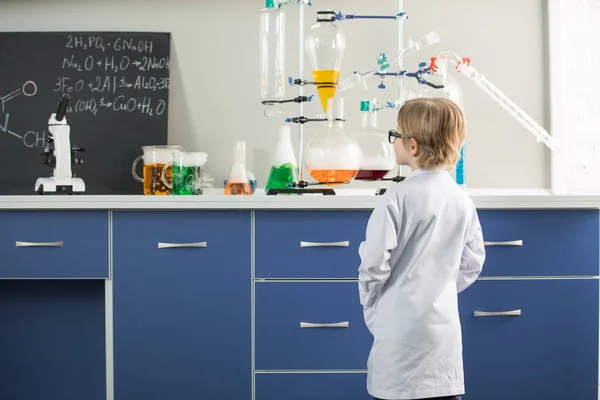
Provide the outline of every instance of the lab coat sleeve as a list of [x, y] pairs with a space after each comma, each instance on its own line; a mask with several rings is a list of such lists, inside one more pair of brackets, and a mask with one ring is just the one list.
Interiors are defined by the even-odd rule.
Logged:
[[460, 267], [457, 280], [457, 292], [459, 293], [463, 291], [476, 281], [482, 270], [486, 255], [485, 250], [481, 227], [476, 209], [474, 207], [466, 243], [461, 259]]
[[401, 212], [395, 201], [387, 192], [374, 210], [367, 224], [366, 237], [359, 247], [359, 253], [361, 261], [358, 271], [360, 301], [364, 308], [370, 308], [378, 295], [389, 278], [391, 273], [391, 267], [389, 263], [392, 250], [396, 248], [398, 243], [397, 227], [399, 222]]

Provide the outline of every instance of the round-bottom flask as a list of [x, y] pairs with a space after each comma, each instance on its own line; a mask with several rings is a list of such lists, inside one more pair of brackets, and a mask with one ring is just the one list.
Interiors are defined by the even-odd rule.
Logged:
[[[362, 126], [360, 130], [353, 135], [360, 147], [362, 154], [362, 162], [358, 173], [355, 178], [356, 180], [367, 181], [376, 181], [385, 177], [396, 166], [394, 150], [388, 139], [388, 135], [377, 127], [377, 110], [374, 109], [376, 102], [374, 98], [372, 108], [369, 101], [361, 101]], [[370, 115], [370, 121], [367, 120]]]
[[[327, 128], [320, 131], [311, 139], [307, 146], [305, 153], [305, 160], [306, 166], [310, 174], [317, 182], [330, 185], [345, 183], [352, 181], [358, 173], [362, 162], [362, 153], [357, 141], [350, 136], [345, 130], [343, 121], [339, 121], [333, 122], [332, 104], [333, 100], [329, 98], [328, 113], [328, 124]], [[338, 104], [339, 108], [338, 119], [343, 120], [343, 99], [339, 99]]]

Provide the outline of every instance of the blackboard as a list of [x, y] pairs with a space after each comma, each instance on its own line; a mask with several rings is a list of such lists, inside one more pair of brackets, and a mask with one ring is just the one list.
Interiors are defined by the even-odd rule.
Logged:
[[42, 164], [42, 155], [48, 133], [48, 119], [55, 110], [63, 93], [69, 93], [71, 100], [66, 117], [71, 129], [71, 145], [85, 148], [86, 152], [79, 154], [84, 162], [72, 171], [86, 183], [86, 194], [142, 194], [142, 185], [134, 179], [131, 173], [132, 162], [141, 152], [141, 146], [167, 144], [168, 122], [168, 104], [170, 85], [170, 33], [110, 32], [9, 32], [0, 34], [0, 195], [35, 194], [35, 183], [38, 177], [52, 177], [52, 169]]

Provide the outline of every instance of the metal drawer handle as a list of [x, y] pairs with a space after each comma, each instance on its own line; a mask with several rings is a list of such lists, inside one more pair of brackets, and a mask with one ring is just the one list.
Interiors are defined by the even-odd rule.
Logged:
[[326, 323], [322, 324], [312, 323], [301, 322], [300, 324], [300, 328], [347, 328], [349, 327], [349, 323], [347, 320], [346, 322], [332, 323]]
[[523, 246], [523, 240], [519, 240], [515, 241], [507, 241], [501, 242], [503, 241], [497, 242], [484, 242], [484, 245], [487, 246]]
[[63, 243], [62, 241], [56, 242], [28, 242], [16, 241], [16, 247], [63, 247]]
[[164, 243], [160, 242], [158, 243], [158, 247], [159, 249], [170, 248], [206, 248], [207, 246], [207, 242], [185, 243]]
[[333, 242], [308, 242], [300, 241], [300, 246], [304, 248], [305, 247], [349, 247], [349, 241]]
[[509, 311], [503, 312], [489, 312], [475, 311], [474, 314], [475, 317], [483, 317], [504, 316], [519, 316], [521, 315], [521, 311], [520, 309], [518, 310]]

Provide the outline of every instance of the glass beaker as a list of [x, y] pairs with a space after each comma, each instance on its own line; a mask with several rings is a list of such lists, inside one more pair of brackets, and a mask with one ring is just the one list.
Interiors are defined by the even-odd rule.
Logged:
[[[203, 193], [201, 183], [202, 171], [207, 160], [208, 154], [201, 152], [190, 152], [178, 151], [173, 154], [173, 161], [166, 164], [163, 168], [161, 180], [171, 190], [173, 195], [200, 195]], [[170, 184], [167, 175], [169, 169], [171, 169], [171, 182]]]
[[[143, 183], [143, 191], [144, 195], [166, 195], [170, 194], [170, 189], [164, 183], [162, 179], [163, 169], [165, 165], [172, 161], [173, 153], [183, 150], [181, 146], [142, 146], [143, 154], [135, 159], [132, 166], [132, 173], [134, 178], [138, 181]], [[143, 173], [142, 177], [138, 176], [136, 170], [137, 164], [143, 159]], [[172, 177], [170, 168], [166, 176], [170, 179]]]

